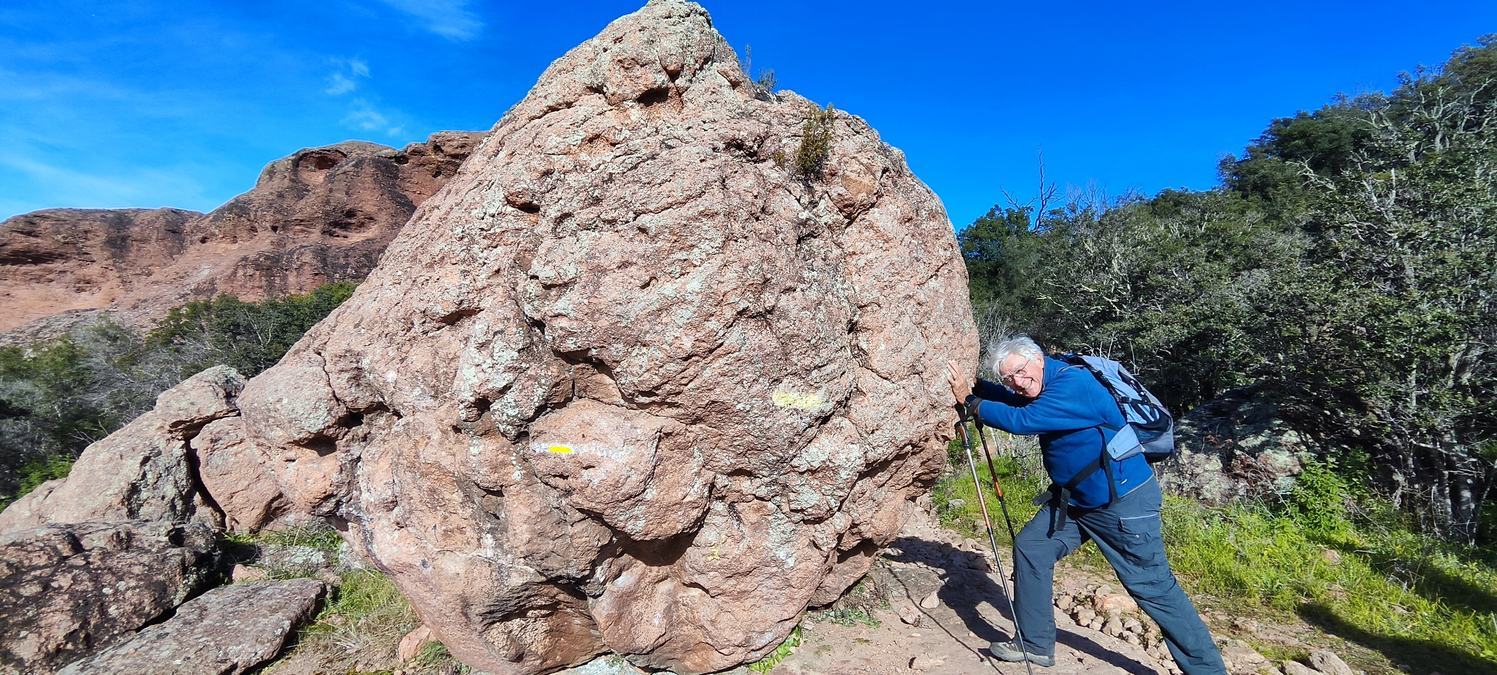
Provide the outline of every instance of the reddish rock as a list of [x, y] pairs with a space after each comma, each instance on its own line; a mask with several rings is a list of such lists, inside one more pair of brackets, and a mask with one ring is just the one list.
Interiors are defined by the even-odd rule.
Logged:
[[106, 307], [128, 293], [139, 290], [153, 272], [183, 253], [187, 246], [187, 226], [204, 214], [180, 209], [63, 209], [43, 210], [17, 216], [0, 223], [0, 308], [0, 332], [45, 317]]
[[655, 0], [553, 63], [527, 97], [510, 110], [440, 195], [425, 203], [352, 298], [302, 339], [279, 364], [249, 382], [240, 400], [245, 430], [268, 455], [283, 493], [298, 510], [327, 517], [403, 590], [435, 637], [475, 670], [539, 674], [613, 650], [644, 666], [685, 673], [715, 671], [759, 658], [782, 643], [809, 603], [830, 602], [869, 568], [875, 551], [895, 538], [913, 500], [937, 479], [955, 418], [943, 369], [947, 358], [975, 364], [977, 349], [964, 269], [951, 225], [937, 199], [862, 119], [837, 111], [823, 175], [804, 178], [774, 158], [795, 155], [812, 102], [791, 93], [759, 97], [701, 7], [676, 0]]
[[60, 675], [83, 675], [88, 674], [193, 675], [204, 673], [231, 675], [245, 672], [275, 656], [287, 642], [294, 630], [309, 620], [319, 607], [326, 588], [322, 582], [308, 579], [237, 584], [212, 590], [182, 605], [169, 620], [146, 628], [122, 643], [71, 664], [59, 671]]
[[137, 630], [172, 609], [213, 580], [213, 533], [200, 523], [178, 525], [159, 522], [84, 523], [55, 525], [0, 535], [0, 672], [51, 673], [62, 665], [128, 638]]
[[397, 651], [397, 659], [402, 663], [410, 661], [418, 656], [424, 646], [432, 641], [431, 631], [423, 624], [406, 634], [400, 641]]
[[194, 476], [189, 441], [208, 423], [237, 414], [234, 401], [245, 381], [234, 369], [220, 365], [201, 372], [159, 395], [155, 408], [84, 450], [65, 479], [47, 481], [0, 512], [0, 532], [15, 532], [48, 524], [148, 520], [182, 523], [198, 515], [213, 523], [218, 517], [204, 500]]
[[1125, 593], [1099, 592], [1093, 599], [1094, 607], [1099, 614], [1110, 615], [1140, 611], [1139, 607], [1132, 597]]
[[362, 278], [374, 265], [383, 249], [421, 203], [440, 190], [482, 137], [481, 133], [443, 132], [399, 151], [372, 143], [349, 142], [301, 151], [267, 165], [254, 188], [208, 214], [176, 209], [49, 209], [16, 216], [0, 223], [0, 308], [0, 343], [50, 337], [108, 310], [129, 324], [149, 323], [188, 300], [227, 294], [250, 300], [303, 292], [329, 282]]
[[198, 464], [198, 474], [203, 488], [223, 515], [225, 530], [247, 533], [259, 530], [287, 513], [287, 504], [274, 480], [273, 470], [257, 447], [246, 441], [242, 418], [235, 416], [217, 420], [205, 426], [191, 442]]

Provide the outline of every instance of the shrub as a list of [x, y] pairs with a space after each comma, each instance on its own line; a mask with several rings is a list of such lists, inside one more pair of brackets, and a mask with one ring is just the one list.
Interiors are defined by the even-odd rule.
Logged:
[[1346, 515], [1346, 507], [1351, 491], [1348, 481], [1336, 472], [1330, 463], [1312, 462], [1306, 465], [1297, 478], [1288, 499], [1288, 504], [1292, 510], [1291, 514], [1299, 523], [1312, 532], [1333, 535], [1345, 532], [1350, 525]]
[[796, 174], [807, 181], [819, 178], [830, 153], [832, 134], [832, 127], [835, 120], [835, 109], [830, 103], [825, 109], [812, 107], [808, 112], [802, 127], [802, 138], [793, 159], [793, 168]]
[[777, 82], [775, 71], [772, 69], [763, 70], [755, 81], [755, 85], [758, 93], [770, 96], [772, 96], [776, 88]]
[[0, 497], [0, 510], [6, 508], [16, 499], [30, 492], [42, 484], [51, 480], [65, 478], [68, 474], [75, 459], [68, 455], [52, 455], [45, 457], [33, 459], [22, 466], [19, 472], [19, 486], [14, 497]]
[[228, 297], [192, 302], [172, 311], [158, 327], [146, 334], [106, 319], [50, 342], [0, 348], [0, 505], [7, 504], [45, 480], [66, 475], [66, 466], [90, 443], [104, 437], [151, 408], [158, 394], [190, 376], [213, 365], [226, 364], [251, 377], [274, 363], [312, 326], [351, 295], [355, 285], [345, 282], [325, 285], [309, 293], [252, 303]]

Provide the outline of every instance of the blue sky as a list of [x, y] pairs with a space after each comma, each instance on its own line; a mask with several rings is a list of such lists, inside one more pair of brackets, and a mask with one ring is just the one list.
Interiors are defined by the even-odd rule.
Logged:
[[[958, 229], [1012, 192], [1021, 202], [1034, 194], [1041, 152], [1049, 179], [1066, 188], [1152, 193], [1165, 188], [1211, 189], [1220, 157], [1239, 152], [1274, 118], [1317, 108], [1337, 94], [1391, 89], [1399, 72], [1442, 63], [1455, 48], [1497, 30], [1497, 2], [1288, 2], [1214, 3], [803, 2], [707, 0], [716, 25], [741, 55], [751, 45], [754, 71], [773, 68], [781, 87], [864, 117], [891, 143], [905, 151], [912, 168], [941, 197]], [[207, 211], [251, 187], [262, 166], [297, 149], [357, 138], [400, 147], [443, 129], [487, 129], [526, 92], [547, 64], [621, 15], [640, 7], [642, 1], [513, 2], [465, 0], [229, 0], [202, 2], [155, 0], [8, 0], [0, 5], [0, 218], [43, 207], [180, 207]]]

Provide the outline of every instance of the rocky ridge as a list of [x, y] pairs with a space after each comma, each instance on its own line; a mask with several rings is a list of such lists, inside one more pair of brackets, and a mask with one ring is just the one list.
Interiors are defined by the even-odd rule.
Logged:
[[229, 293], [247, 301], [303, 292], [329, 282], [362, 278], [375, 264], [381, 252], [415, 210], [450, 178], [484, 134], [473, 132], [441, 132], [399, 150], [361, 141], [301, 150], [264, 168], [254, 188], [207, 214], [178, 209], [48, 209], [16, 216], [0, 223], [0, 303], [8, 310], [0, 319], [0, 344], [50, 337], [101, 316], [103, 311], [129, 324], [149, 323], [185, 301]]

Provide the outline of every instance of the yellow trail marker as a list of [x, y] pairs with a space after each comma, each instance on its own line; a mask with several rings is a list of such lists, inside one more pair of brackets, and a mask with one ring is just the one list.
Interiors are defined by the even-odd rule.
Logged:
[[772, 394], [772, 400], [777, 406], [794, 408], [804, 410], [815, 410], [821, 408], [826, 402], [822, 396], [816, 393], [802, 393], [783, 391], [777, 391]]

